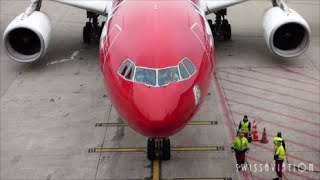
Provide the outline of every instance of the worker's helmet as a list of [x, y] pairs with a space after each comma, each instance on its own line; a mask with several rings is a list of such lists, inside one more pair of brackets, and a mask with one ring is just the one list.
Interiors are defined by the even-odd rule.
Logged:
[[246, 115], [244, 115], [244, 119], [247, 119], [249, 117]]
[[277, 137], [280, 137], [281, 139], [282, 136], [281, 132], [277, 132]]

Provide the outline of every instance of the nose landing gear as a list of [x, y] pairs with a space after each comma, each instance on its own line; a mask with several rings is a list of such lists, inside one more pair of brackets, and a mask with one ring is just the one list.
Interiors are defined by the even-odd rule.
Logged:
[[212, 20], [209, 19], [208, 22], [212, 31], [214, 38], [218, 40], [230, 40], [231, 38], [231, 26], [228, 21], [229, 20], [225, 19], [225, 15], [227, 15], [227, 10], [225, 9], [221, 10], [220, 10], [216, 12], [215, 11], [216, 19], [214, 25], [212, 21]]
[[147, 158], [151, 161], [155, 160], [156, 158], [156, 148], [157, 150], [156, 146], [156, 143], [154, 138], [148, 138], [147, 145]]
[[103, 28], [105, 23], [106, 22], [101, 22], [103, 23], [99, 24], [98, 19], [98, 14], [92, 12], [88, 12], [87, 10], [87, 18], [89, 18], [89, 20], [83, 28], [83, 39], [84, 43], [91, 43], [89, 42], [93, 39], [99, 39]]
[[170, 139], [168, 138], [158, 139], [152, 138], [148, 138], [147, 145], [147, 158], [151, 161], [152, 161], [158, 158], [161, 158], [161, 160], [169, 160], [171, 156], [170, 145]]

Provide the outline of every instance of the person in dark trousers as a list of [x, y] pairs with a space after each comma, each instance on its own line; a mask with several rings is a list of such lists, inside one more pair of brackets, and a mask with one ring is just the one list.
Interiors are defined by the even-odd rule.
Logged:
[[244, 132], [243, 134], [240, 130], [235, 138], [232, 144], [231, 149], [233, 151], [235, 151], [235, 156], [237, 161], [237, 165], [238, 171], [240, 171], [242, 167], [245, 163], [245, 153], [249, 151], [249, 145], [248, 141], [245, 136], [244, 138]]
[[277, 145], [277, 141], [280, 140], [281, 140], [283, 148], [285, 149], [283, 150], [286, 150], [285, 143], [283, 139], [282, 140], [282, 136], [281, 132], [278, 132], [276, 136], [275, 136], [273, 140], [274, 144], [274, 149], [276, 149]]
[[[275, 165], [275, 169], [277, 176], [277, 177], [272, 180], [282, 180], [282, 165], [284, 160], [286, 156], [286, 153], [284, 148], [282, 144], [282, 140], [277, 140], [277, 144], [274, 155]], [[288, 162], [288, 157], [287, 159], [287, 164]]]
[[249, 120], [248, 121], [248, 116], [246, 115], [244, 115], [244, 117], [242, 121], [240, 121], [238, 130], [241, 131], [247, 139], [250, 137], [251, 137], [251, 124]]

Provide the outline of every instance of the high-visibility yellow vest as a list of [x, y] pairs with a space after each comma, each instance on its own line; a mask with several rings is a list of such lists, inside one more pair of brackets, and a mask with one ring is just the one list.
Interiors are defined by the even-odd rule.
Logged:
[[276, 151], [277, 145], [277, 143], [280, 139], [282, 142], [283, 139], [279, 137], [276, 136], [276, 138], [275, 136], [273, 140], [274, 144], [274, 148]]
[[278, 154], [278, 159], [276, 160], [284, 160], [285, 156], [285, 151], [283, 146], [282, 145], [280, 145], [278, 146], [277, 147], [275, 151], [277, 156]]
[[232, 146], [235, 150], [242, 151], [247, 150], [245, 149], [249, 148], [249, 144], [247, 138], [243, 137], [241, 139], [238, 135], [236, 138], [235, 136], [234, 142], [233, 140]]
[[241, 126], [240, 131], [244, 133], [249, 133], [249, 121], [245, 122], [242, 120], [241, 122]]

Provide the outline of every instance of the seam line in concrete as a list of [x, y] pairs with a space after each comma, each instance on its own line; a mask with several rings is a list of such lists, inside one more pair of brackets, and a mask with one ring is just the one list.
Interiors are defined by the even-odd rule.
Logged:
[[[94, 179], [96, 180], [97, 175], [100, 163], [100, 159], [102, 155], [102, 152], [100, 152], [100, 153], [97, 165]], [[101, 144], [101, 149], [103, 147], [107, 132], [108, 127], [107, 126], [105, 131], [103, 140]], [[111, 114], [112, 107], [113, 107], [111, 103], [110, 106], [108, 118], [107, 122], [109, 122]]]

